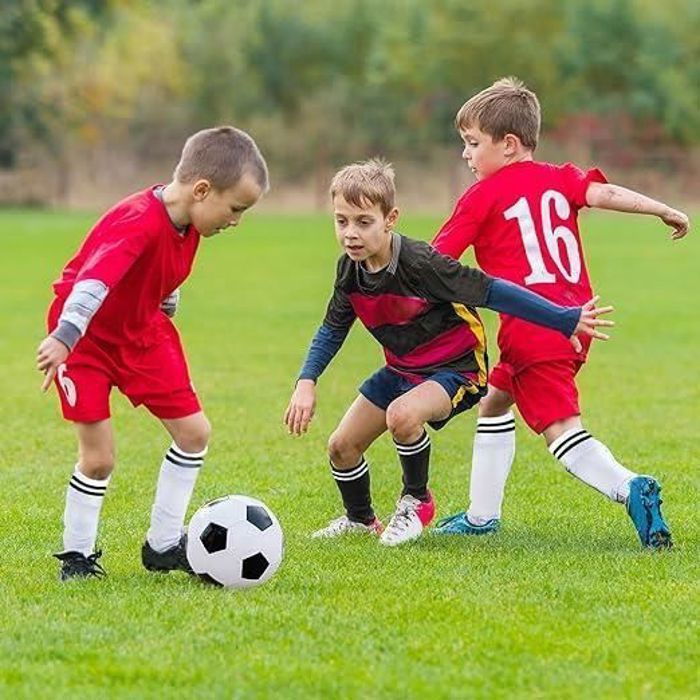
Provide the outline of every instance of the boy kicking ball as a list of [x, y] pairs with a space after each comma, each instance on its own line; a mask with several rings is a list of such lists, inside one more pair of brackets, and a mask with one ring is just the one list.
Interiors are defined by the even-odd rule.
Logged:
[[[509, 313], [555, 330], [579, 349], [578, 332], [606, 340], [597, 327], [613, 324], [597, 317], [609, 311], [611, 307], [595, 308], [595, 298], [578, 307], [561, 307], [515, 285], [488, 276], [437, 253], [429, 244], [402, 236], [393, 229], [400, 213], [396, 207], [393, 169], [383, 161], [375, 160], [346, 166], [335, 175], [330, 190], [334, 211], [335, 233], [343, 252], [338, 262], [334, 290], [323, 322], [313, 339], [283, 420], [293, 435], [305, 433], [314, 414], [316, 399], [316, 381], [341, 347], [355, 318], [359, 318], [383, 348], [387, 363], [359, 387], [359, 393], [331, 437], [327, 448], [332, 472], [346, 512], [313, 536], [336, 537], [355, 532], [379, 535], [382, 545], [396, 546], [417, 538], [434, 517], [436, 505], [428, 488], [430, 442], [425, 423], [438, 430], [456, 415], [475, 405], [485, 393], [488, 370], [484, 329], [474, 307], [478, 306]], [[387, 430], [392, 434], [403, 472], [403, 487], [395, 511], [384, 530], [371, 505], [369, 467], [364, 451]]]
[[207, 448], [211, 428], [191, 383], [186, 360], [177, 330], [168, 316], [174, 315], [180, 286], [190, 274], [199, 242], [239, 223], [244, 212], [255, 204], [268, 187], [267, 166], [254, 141], [245, 132], [227, 126], [200, 131], [187, 140], [172, 181], [131, 195], [110, 209], [94, 226], [73, 258], [68, 262], [54, 286], [55, 297], [48, 313], [48, 335], [38, 347], [37, 368], [46, 374], [42, 389], [46, 391], [55, 379], [64, 418], [76, 426], [79, 457], [67, 489], [64, 515], [63, 551], [55, 556], [61, 561], [61, 580], [105, 575], [95, 548], [100, 512], [114, 466], [114, 446], [109, 401], [110, 390], [116, 386], [135, 406], [143, 404], [161, 423], [173, 441], [161, 465], [150, 525], [142, 550], [142, 564], [151, 571], [190, 570], [185, 551], [184, 518]]

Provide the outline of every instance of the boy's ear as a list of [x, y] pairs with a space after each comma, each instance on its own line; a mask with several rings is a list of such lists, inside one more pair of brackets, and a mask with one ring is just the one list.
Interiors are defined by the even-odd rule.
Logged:
[[504, 136], [503, 140], [504, 146], [504, 155], [508, 156], [512, 156], [518, 151], [522, 144], [522, 143], [519, 137], [511, 133], [509, 133]]
[[196, 201], [200, 201], [204, 199], [208, 195], [212, 188], [211, 184], [208, 180], [204, 179], [199, 179], [193, 184], [192, 189], [193, 196]]
[[393, 228], [395, 224], [399, 217], [399, 209], [395, 206], [387, 215], [385, 220], [386, 222], [386, 226], [387, 230]]

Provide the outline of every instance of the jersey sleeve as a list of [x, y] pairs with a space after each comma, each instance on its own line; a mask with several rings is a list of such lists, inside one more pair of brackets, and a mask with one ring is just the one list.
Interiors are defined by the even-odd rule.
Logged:
[[604, 173], [599, 169], [595, 168], [584, 171], [571, 163], [567, 163], [560, 167], [560, 172], [564, 187], [564, 193], [567, 198], [576, 208], [580, 209], [587, 206], [586, 199], [586, 195], [589, 185], [594, 182], [603, 183], [607, 183], [607, 179]]
[[459, 200], [453, 212], [449, 218], [442, 226], [440, 230], [431, 243], [436, 250], [442, 254], [449, 256], [455, 259], [459, 259], [465, 251], [475, 240], [479, 231], [481, 217], [475, 198], [469, 189]]
[[415, 274], [423, 291], [428, 299], [433, 302], [462, 303], [469, 306], [484, 306], [488, 297], [489, 288], [494, 279], [477, 269], [461, 265], [457, 260], [434, 251], [430, 251], [425, 257], [421, 258], [414, 269]]
[[151, 234], [145, 229], [123, 224], [111, 224], [109, 231], [101, 235], [99, 242], [84, 262], [75, 279], [75, 283], [87, 280], [95, 280], [101, 282], [108, 290], [113, 288], [122, 278], [146, 248], [151, 240]]
[[323, 321], [323, 325], [335, 330], [347, 332], [355, 321], [356, 315], [346, 293], [336, 285], [332, 296], [328, 304], [325, 316]]

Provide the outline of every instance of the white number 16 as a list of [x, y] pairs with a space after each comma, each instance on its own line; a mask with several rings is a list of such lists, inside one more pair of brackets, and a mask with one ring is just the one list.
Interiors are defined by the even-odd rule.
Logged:
[[[552, 229], [551, 208], [552, 203], [559, 219], [569, 219], [571, 212], [568, 200], [557, 190], [547, 190], [541, 197], [541, 216], [544, 240], [550, 257], [563, 276], [568, 282], [575, 283], [579, 281], [581, 270], [581, 261], [576, 237], [570, 229], [562, 225]], [[530, 273], [523, 279], [526, 285], [553, 283], [557, 280], [555, 275], [547, 269], [542, 253], [530, 207], [525, 197], [521, 197], [516, 203], [504, 212], [504, 218], [517, 220], [527, 259], [530, 266]], [[561, 258], [559, 247], [559, 241], [563, 242], [568, 260], [569, 267], [567, 268]]]

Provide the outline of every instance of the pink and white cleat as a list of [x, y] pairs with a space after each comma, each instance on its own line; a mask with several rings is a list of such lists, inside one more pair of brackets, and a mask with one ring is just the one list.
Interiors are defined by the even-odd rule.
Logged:
[[396, 546], [418, 538], [433, 519], [435, 515], [435, 504], [432, 494], [428, 492], [429, 500], [424, 502], [410, 495], [404, 495], [397, 503], [396, 509], [380, 538], [380, 543], [386, 546]]

